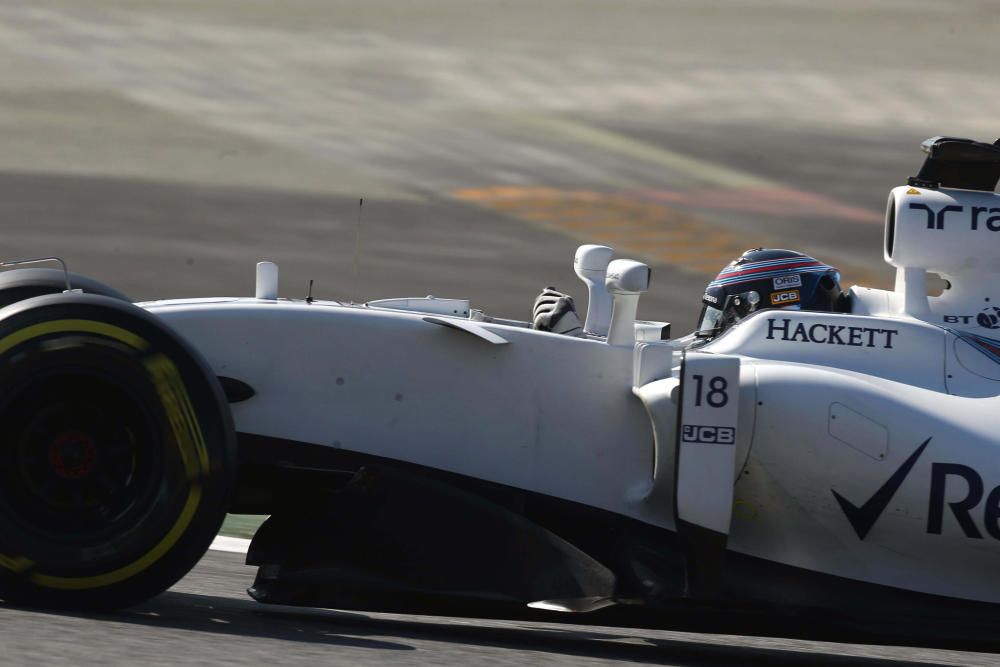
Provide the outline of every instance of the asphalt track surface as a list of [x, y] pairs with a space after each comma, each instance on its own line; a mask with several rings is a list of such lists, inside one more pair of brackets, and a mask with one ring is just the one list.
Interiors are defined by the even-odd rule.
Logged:
[[241, 593], [252, 581], [254, 570], [243, 565], [240, 555], [213, 551], [174, 589], [137, 608], [108, 615], [72, 615], [0, 607], [0, 628], [5, 664], [44, 664], [49, 665], [116, 664], [171, 665], [175, 664], [388, 665], [609, 665], [625, 663], [645, 663], [695, 667], [706, 665], [797, 665], [891, 667], [916, 663], [935, 665], [994, 665], [997, 658], [993, 654], [887, 646], [868, 646], [808, 641], [537, 623], [432, 617], [280, 607], [257, 604]]
[[[916, 144], [932, 134], [958, 134], [991, 141], [998, 135], [1000, 11], [990, 2], [627, 1], [479, 2], [428, 0], [416, 3], [234, 0], [197, 1], [43, 0], [0, 4], [0, 258], [59, 254], [76, 270], [108, 282], [136, 298], [251, 294], [254, 262], [266, 258], [280, 263], [282, 296], [303, 297], [312, 278], [316, 297], [359, 301], [388, 296], [463, 296], [493, 315], [527, 318], [534, 295], [547, 283], [581, 294], [570, 263], [579, 242], [603, 241], [654, 266], [653, 287], [639, 305], [642, 316], [673, 321], [679, 333], [693, 325], [703, 284], [727, 261], [747, 247], [772, 244], [811, 252], [842, 269], [846, 283], [889, 284], [892, 274], [881, 262], [881, 218], [886, 191], [913, 173], [921, 160]], [[891, 665], [920, 661], [935, 664], [996, 664], [996, 656], [945, 650], [429, 618], [266, 607], [243, 594], [253, 575], [236, 554], [212, 553], [171, 591], [137, 609], [101, 618], [0, 608], [0, 662], [12, 664], [338, 663], [343, 664], [602, 664], [636, 662], [683, 665], [758, 664]], [[360, 272], [353, 270], [361, 197]]]

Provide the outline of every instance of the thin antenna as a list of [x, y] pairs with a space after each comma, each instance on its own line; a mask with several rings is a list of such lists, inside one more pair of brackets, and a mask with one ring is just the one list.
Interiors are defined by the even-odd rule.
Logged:
[[312, 294], [314, 280], [310, 278], [306, 302], [308, 304], [312, 304], [314, 300]]
[[359, 267], [360, 241], [363, 203], [363, 198], [360, 197], [357, 218], [354, 259], [354, 273], [352, 283], [352, 287], [350, 295], [350, 301], [353, 305], [354, 301], [353, 298], [356, 292]]

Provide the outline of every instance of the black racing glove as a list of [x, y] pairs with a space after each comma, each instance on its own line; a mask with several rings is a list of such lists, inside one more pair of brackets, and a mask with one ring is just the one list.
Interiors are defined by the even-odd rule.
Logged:
[[562, 293], [550, 286], [545, 288], [535, 300], [533, 310], [533, 328], [542, 331], [578, 336], [582, 335], [582, 325], [576, 311], [573, 297]]

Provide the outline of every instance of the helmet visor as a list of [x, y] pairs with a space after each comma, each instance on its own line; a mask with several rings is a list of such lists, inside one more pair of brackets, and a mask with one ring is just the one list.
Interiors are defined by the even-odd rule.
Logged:
[[700, 323], [695, 333], [700, 336], [709, 336], [714, 335], [718, 332], [718, 328], [721, 323], [723, 311], [711, 305], [704, 304], [699, 321]]

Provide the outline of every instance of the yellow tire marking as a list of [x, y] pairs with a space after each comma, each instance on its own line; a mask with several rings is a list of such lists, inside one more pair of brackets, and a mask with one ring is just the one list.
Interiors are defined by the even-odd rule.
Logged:
[[22, 343], [37, 337], [53, 333], [72, 332], [93, 333], [109, 337], [118, 340], [135, 349], [142, 351], [148, 349], [148, 343], [140, 337], [126, 330], [116, 326], [96, 321], [76, 319], [67, 319], [41, 323], [29, 326], [12, 333], [0, 341], [0, 356], [12, 348]]
[[0, 555], [0, 567], [10, 570], [16, 573], [22, 573], [34, 566], [34, 561], [22, 556], [11, 557], [1, 554]]
[[[161, 353], [156, 353], [144, 361], [171, 425], [191, 487], [177, 520], [162, 540], [147, 553], [131, 563], [108, 573], [84, 577], [60, 577], [33, 571], [28, 578], [34, 583], [46, 587], [67, 590], [82, 590], [111, 585], [139, 574], [164, 556], [179, 540], [195, 515], [201, 499], [200, 478], [209, 471], [209, 458], [204, 438], [179, 372], [171, 360]], [[66, 319], [36, 324], [14, 332], [0, 341], [0, 355], [22, 343], [40, 336], [56, 333], [92, 333], [109, 337], [140, 351], [148, 350], [149, 344], [144, 339], [120, 327], [97, 321], [78, 319]], [[8, 556], [0, 553], [0, 567], [20, 574], [30, 569], [35, 563], [23, 556]]]
[[200, 501], [201, 493], [201, 486], [193, 486], [190, 492], [178, 520], [167, 534], [154, 548], [132, 563], [116, 570], [103, 574], [85, 577], [62, 577], [33, 573], [29, 578], [34, 583], [46, 587], [64, 590], [82, 590], [96, 588], [117, 583], [139, 574], [164, 556], [180, 538], [193, 517]]
[[196, 480], [209, 471], [209, 460], [206, 445], [187, 392], [179, 373], [172, 361], [160, 352], [143, 361], [153, 381], [164, 408], [167, 412], [170, 425], [180, 449], [183, 463], [189, 480]]

